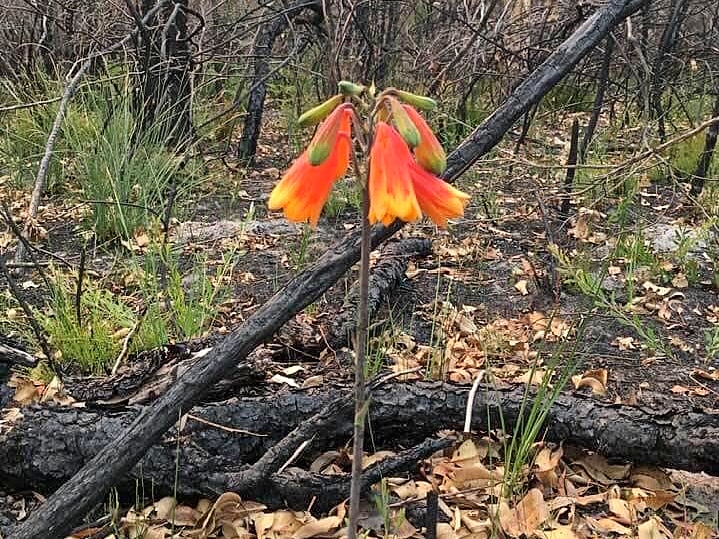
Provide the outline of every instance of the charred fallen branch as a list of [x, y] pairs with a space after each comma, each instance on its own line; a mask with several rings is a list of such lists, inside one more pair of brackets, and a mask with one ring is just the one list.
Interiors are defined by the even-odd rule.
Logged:
[[[343, 446], [352, 433], [352, 405], [348, 388], [318, 388], [306, 391], [287, 391], [260, 397], [248, 397], [197, 407], [160, 441], [152, 446], [140, 463], [118, 481], [132, 492], [137, 478], [153, 482], [157, 491], [173, 492], [176, 471], [179, 475], [178, 490], [179, 494], [206, 495], [231, 490], [266, 503], [276, 502], [280, 495], [293, 495], [300, 507], [320, 492], [312, 489], [318, 485], [329, 486], [316, 476], [306, 486], [296, 479], [309, 473], [293, 472], [295, 480], [277, 472], [300, 442], [310, 441], [298, 463], [307, 463], [323, 452]], [[697, 412], [683, 399], [647, 393], [637, 406], [618, 405], [580, 394], [562, 393], [547, 417], [545, 440], [579, 445], [610, 457], [649, 464], [719, 474], [719, 416]], [[7, 484], [43, 490], [61, 485], [112, 440], [120, 436], [143, 413], [133, 410], [120, 412], [40, 406], [23, 409], [23, 417], [5, 427], [6, 431], [0, 437], [0, 479]], [[462, 429], [469, 387], [429, 382], [389, 384], [374, 390], [370, 414], [375, 441], [383, 448], [412, 447], [422, 443], [441, 429]], [[484, 431], [498, 427], [500, 410], [509, 429], [516, 424], [525, 387], [517, 386], [511, 388], [479, 390], [474, 405], [473, 430]], [[340, 489], [345, 477], [332, 488]], [[258, 492], [270, 493], [266, 500]]]
[[[426, 238], [408, 238], [390, 243], [383, 249], [381, 260], [372, 268], [370, 276], [368, 306], [371, 318], [379, 310], [382, 304], [399, 286], [404, 279], [410, 259], [414, 257], [424, 257], [431, 254], [431, 241]], [[339, 314], [333, 319], [328, 340], [331, 346], [335, 348], [350, 342], [356, 327], [358, 295], [358, 284], [355, 284], [350, 291]]]

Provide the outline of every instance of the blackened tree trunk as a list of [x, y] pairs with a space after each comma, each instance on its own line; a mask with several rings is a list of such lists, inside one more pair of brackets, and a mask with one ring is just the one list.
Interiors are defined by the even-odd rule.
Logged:
[[[713, 123], [707, 131], [704, 148], [699, 158], [696, 168], [692, 177], [691, 186], [691, 195], [698, 196], [703, 190], [711, 164], [719, 133], [719, 123]], [[717, 94], [712, 113], [712, 117], [719, 117], [719, 87], [717, 87]]]
[[564, 198], [560, 207], [560, 211], [564, 216], [568, 216], [570, 207], [573, 184], [576, 173], [576, 168], [578, 156], [579, 123], [577, 119], [575, 118], [572, 124], [571, 131], [571, 138], [564, 189]]
[[601, 67], [598, 78], [597, 91], [593, 105], [591, 116], [582, 141], [580, 152], [580, 162], [585, 163], [587, 152], [595, 132], [604, 102], [604, 98], [609, 78], [614, 43], [614, 39], [610, 32], [606, 40], [606, 44]]
[[687, 0], [673, 0], [671, 7], [671, 16], [664, 29], [654, 63], [653, 68], [653, 76], [651, 90], [651, 109], [652, 113], [658, 120], [659, 136], [662, 143], [666, 137], [663, 106], [661, 101], [663, 92], [667, 82], [667, 77], [665, 71], [666, 60], [668, 56], [674, 48], [677, 37], [686, 14]]
[[[301, 0], [277, 13], [260, 28], [256, 36], [253, 47], [253, 63], [250, 70], [251, 74], [251, 84], [247, 101], [247, 112], [242, 134], [238, 147], [238, 158], [245, 161], [249, 161], [254, 158], [260, 133], [267, 87], [267, 80], [270, 75], [270, 59], [275, 41], [280, 34], [287, 29], [290, 22], [305, 9], [312, 9], [316, 16], [314, 21], [317, 25], [322, 16], [322, 1], [305, 1]], [[243, 96], [239, 91], [235, 98], [236, 104]]]
[[191, 81], [192, 63], [188, 35], [188, 16], [189, 0], [176, 0], [172, 2], [160, 0], [164, 4], [157, 14], [151, 17], [147, 24], [142, 24], [141, 20], [156, 4], [155, 0], [142, 0], [141, 14], [136, 17], [137, 24], [141, 25], [136, 42], [140, 75], [135, 90], [134, 106], [140, 119], [139, 128], [145, 133], [152, 130], [168, 144], [180, 145], [187, 141], [192, 132], [192, 86]]

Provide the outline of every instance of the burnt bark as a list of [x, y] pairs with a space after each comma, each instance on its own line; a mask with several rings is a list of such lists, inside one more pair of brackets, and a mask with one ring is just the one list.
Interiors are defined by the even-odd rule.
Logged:
[[665, 74], [665, 68], [666, 60], [675, 45], [677, 35], [685, 17], [687, 5], [687, 0], [673, 0], [671, 6], [671, 15], [666, 25], [662, 34], [652, 70], [652, 81], [650, 99], [653, 115], [657, 118], [660, 141], [664, 142], [666, 135], [662, 97], [667, 81]]
[[[171, 493], [176, 486], [181, 495], [210, 495], [230, 489], [264, 502], [275, 503], [281, 490], [276, 487], [291, 480], [276, 475], [278, 467], [286, 461], [287, 454], [276, 448], [282, 444], [285, 451], [294, 445], [281, 443], [294, 428], [302, 428], [297, 439], [312, 440], [299, 464], [306, 464], [322, 452], [343, 446], [352, 433], [352, 404], [349, 388], [332, 387], [298, 391], [285, 391], [260, 397], [245, 397], [196, 407], [178, 432], [176, 424], [162, 440], [153, 445], [142, 460], [119, 480], [120, 487], [134, 491], [136, 478], [154, 482], [156, 492]], [[636, 406], [618, 405], [583, 394], [564, 392], [552, 406], [545, 424], [545, 440], [580, 446], [617, 459], [719, 475], [719, 416], [697, 411], [685, 399], [647, 392]], [[0, 477], [5, 484], [43, 490], [62, 484], [144, 413], [134, 409], [117, 412], [62, 407], [32, 406], [23, 410], [23, 416], [0, 437]], [[433, 382], [392, 383], [374, 390], [369, 414], [376, 443], [383, 448], [413, 447], [443, 429], [462, 429], [469, 387]], [[472, 430], [485, 432], [500, 425], [500, 409], [509, 430], [517, 423], [524, 393], [524, 386], [478, 391], [474, 405]], [[314, 493], [310, 482], [302, 491], [306, 503]], [[271, 466], [253, 466], [264, 458]], [[175, 471], [179, 471], [179, 482], [175, 483]], [[270, 492], [267, 499], [257, 492]], [[253, 467], [258, 474], [247, 473]]]
[[576, 118], [572, 122], [569, 154], [568, 157], [567, 168], [564, 185], [564, 197], [561, 204], [560, 211], [566, 217], [569, 213], [574, 179], [576, 174], [576, 168], [578, 156], [579, 122]]
[[[705, 140], [704, 148], [699, 157], [696, 168], [692, 176], [691, 187], [691, 196], [698, 196], [703, 190], [711, 164], [719, 133], [719, 123], [714, 123], [708, 128]], [[713, 108], [712, 117], [719, 117], [719, 86], [717, 89], [717, 96]]]
[[32, 368], [38, 365], [38, 359], [21, 348], [11, 339], [0, 335], [0, 364], [14, 365], [18, 365]]
[[[424, 238], [409, 238], [388, 244], [382, 251], [382, 258], [371, 271], [368, 294], [368, 305], [370, 318], [379, 310], [382, 304], [388, 297], [404, 281], [410, 258], [428, 256], [431, 252], [432, 247], [430, 239]], [[356, 329], [357, 309], [359, 298], [359, 284], [355, 283], [347, 296], [340, 313], [332, 319], [328, 340], [332, 348], [343, 346], [350, 342]]]
[[612, 57], [614, 46], [614, 37], [610, 34], [607, 38], [603, 58], [598, 77], [597, 90], [589, 122], [585, 131], [581, 146], [580, 155], [580, 160], [583, 164], [586, 160], [587, 152], [593, 138], [599, 119], [604, 102], [605, 93], [608, 84]]
[[[15, 530], [12, 539], [62, 538], [72, 529], [80, 516], [86, 514], [124, 474], [136, 464], [150, 447], [185, 413], [201, 400], [206, 391], [230, 369], [242, 362], [253, 349], [266, 340], [296, 313], [314, 301], [340, 278], [348, 268], [358, 261], [360, 252], [359, 230], [350, 232], [332, 247], [311, 266], [294, 278], [215, 349], [195, 364], [159, 399], [140, 414], [126, 430], [106, 444], [100, 452], [49, 498], [41, 510], [36, 512]], [[457, 177], [497, 143], [516, 120], [571, 70], [573, 66], [603, 38], [613, 26], [640, 8], [647, 0], [612, 0], [588, 19], [534, 71], [500, 108], [476, 129], [469, 139], [450, 155], [444, 177], [451, 180]], [[373, 229], [372, 244], [374, 248], [402, 228], [403, 223], [396, 222], [388, 227], [378, 226]]]
[[[238, 158], [245, 160], [251, 160], [255, 155], [260, 132], [264, 108], [264, 103], [267, 91], [267, 82], [270, 72], [270, 61], [274, 44], [282, 32], [286, 30], [292, 19], [308, 8], [316, 10], [319, 16], [322, 12], [322, 2], [315, 0], [300, 0], [279, 12], [261, 27], [256, 36], [253, 47], [251, 73], [251, 82], [249, 94], [247, 98], [247, 108], [243, 130], [238, 147]], [[241, 100], [242, 94], [238, 91], [235, 101]]]
[[192, 71], [192, 62], [189, 44], [188, 25], [189, 0], [179, 0], [167, 3], [144, 24], [141, 19], [155, 7], [155, 0], [143, 0], [140, 14], [135, 13], [135, 19], [138, 26], [138, 36], [135, 43], [140, 71], [134, 97], [134, 107], [140, 119], [139, 131], [155, 130], [164, 141], [176, 145], [184, 143], [192, 133], [192, 87], [191, 83]]

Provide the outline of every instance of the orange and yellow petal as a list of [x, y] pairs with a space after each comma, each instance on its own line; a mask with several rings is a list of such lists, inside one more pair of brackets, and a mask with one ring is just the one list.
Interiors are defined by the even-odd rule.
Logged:
[[470, 196], [437, 177], [416, 164], [412, 164], [410, 170], [414, 191], [422, 212], [440, 227], [446, 227], [448, 218], [462, 217]]
[[419, 132], [420, 138], [420, 142], [414, 149], [414, 154], [419, 164], [426, 170], [438, 175], [445, 171], [446, 165], [446, 154], [430, 127], [420, 113], [412, 106], [405, 104], [403, 106], [409, 117]]
[[327, 158], [320, 165], [311, 165], [307, 150], [293, 163], [272, 191], [268, 203], [268, 209], [273, 210], [282, 209], [287, 219], [296, 222], [309, 222], [312, 226], [316, 226], [323, 208], [328, 198], [334, 183], [344, 175], [348, 168], [351, 148], [350, 129], [351, 122], [349, 110], [345, 112], [341, 120], [339, 133]]
[[406, 222], [414, 221], [420, 218], [422, 214], [415, 195], [410, 174], [410, 166], [414, 161], [408, 147], [397, 131], [385, 122], [377, 122], [376, 131], [370, 154], [370, 165], [369, 186], [370, 204], [369, 217], [370, 223], [381, 222], [388, 225], [398, 218]]

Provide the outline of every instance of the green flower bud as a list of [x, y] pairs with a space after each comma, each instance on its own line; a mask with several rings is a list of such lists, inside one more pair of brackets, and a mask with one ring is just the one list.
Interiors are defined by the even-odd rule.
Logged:
[[302, 114], [297, 121], [299, 125], [303, 127], [315, 125], [323, 120], [338, 106], [343, 102], [343, 95], [338, 94]]
[[437, 103], [434, 99], [401, 90], [395, 90], [395, 94], [403, 101], [421, 110], [431, 111], [435, 108]]
[[359, 96], [365, 91], [366, 87], [363, 85], [357, 84], [350, 81], [343, 80], [338, 83], [338, 88], [340, 93], [345, 96]]

